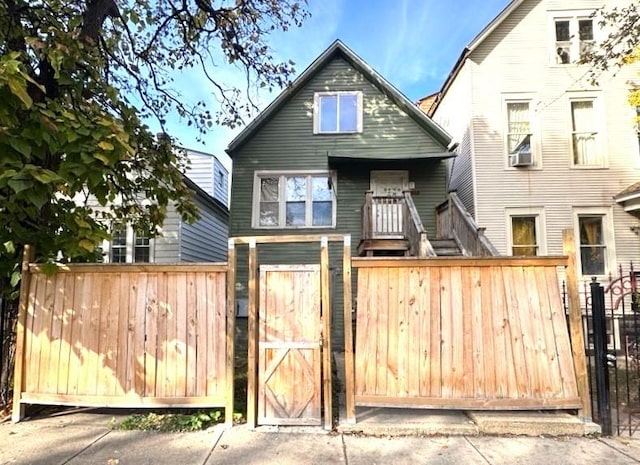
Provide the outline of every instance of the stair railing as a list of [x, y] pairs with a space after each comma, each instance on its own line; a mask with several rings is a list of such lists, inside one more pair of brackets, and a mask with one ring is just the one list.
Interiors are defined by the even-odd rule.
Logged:
[[456, 192], [451, 192], [447, 200], [437, 207], [437, 237], [448, 238], [454, 238], [459, 245], [464, 255], [473, 256], [495, 256], [500, 255], [499, 251], [493, 245], [484, 234], [485, 228], [479, 227], [473, 218], [463, 205]]
[[422, 258], [430, 256], [437, 256], [427, 237], [427, 233], [422, 223], [421, 219], [411, 195], [410, 191], [404, 191], [404, 205], [405, 209], [403, 217], [403, 227], [405, 235], [410, 245], [410, 255]]

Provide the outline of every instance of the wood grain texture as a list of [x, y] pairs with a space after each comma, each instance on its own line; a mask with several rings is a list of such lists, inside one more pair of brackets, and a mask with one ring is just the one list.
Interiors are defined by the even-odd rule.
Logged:
[[[173, 267], [145, 265], [142, 269], [128, 267], [121, 273], [119, 267], [109, 266], [109, 272], [99, 271], [94, 266], [70, 265], [63, 272], [50, 275], [39, 272], [37, 267], [24, 267], [29, 270], [21, 317], [22, 342], [17, 366], [26, 368], [19, 373], [20, 388], [16, 397], [20, 402], [51, 403], [59, 404], [68, 401], [75, 405], [95, 405], [98, 398], [100, 405], [135, 405], [135, 398], [140, 399], [139, 406], [152, 404], [178, 406], [231, 406], [233, 390], [226, 386], [234, 369], [229, 367], [227, 330], [234, 327], [227, 324], [226, 270], [219, 266]], [[18, 403], [15, 419], [19, 420], [21, 407]], [[223, 399], [214, 404], [208, 403], [210, 399]]]
[[580, 401], [558, 282], [556, 260], [458, 260], [434, 261], [398, 260], [408, 266], [380, 266], [381, 261], [372, 261], [373, 266], [364, 266], [370, 261], [361, 261], [358, 270], [358, 302], [355, 362], [355, 400], [357, 405], [369, 405], [443, 408], [508, 409], [543, 409], [576, 408]]

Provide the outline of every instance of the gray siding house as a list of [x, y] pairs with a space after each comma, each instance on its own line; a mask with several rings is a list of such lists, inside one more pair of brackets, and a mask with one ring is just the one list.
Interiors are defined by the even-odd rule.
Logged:
[[[446, 159], [452, 156], [450, 149], [451, 139], [444, 131], [381, 76], [341, 42], [337, 40], [315, 60], [288, 88], [231, 142], [227, 150], [234, 163], [232, 178], [230, 236], [242, 236], [340, 233], [352, 235], [353, 254], [369, 256], [380, 255], [423, 256], [434, 253], [428, 239], [436, 236], [436, 206], [446, 199]], [[259, 264], [307, 264], [319, 262], [319, 244], [298, 244], [274, 245], [266, 244], [258, 250]], [[238, 249], [238, 297], [241, 305], [247, 294], [247, 250]], [[330, 260], [335, 284], [341, 282], [341, 245], [330, 244]], [[333, 287], [334, 315], [341, 315], [341, 289]], [[422, 224], [411, 224], [413, 236], [406, 229], [411, 211], [415, 212]]]
[[184, 178], [186, 184], [194, 193], [194, 198], [200, 214], [200, 219], [192, 224], [185, 223], [173, 206], [169, 205], [166, 218], [162, 226], [161, 235], [154, 238], [150, 238], [136, 233], [131, 225], [114, 225], [112, 239], [103, 243], [104, 261], [110, 263], [153, 262], [158, 263], [201, 262], [225, 262], [227, 257], [229, 211], [227, 205], [228, 193], [228, 171], [214, 155], [187, 149], [183, 149], [190, 161], [190, 167]]

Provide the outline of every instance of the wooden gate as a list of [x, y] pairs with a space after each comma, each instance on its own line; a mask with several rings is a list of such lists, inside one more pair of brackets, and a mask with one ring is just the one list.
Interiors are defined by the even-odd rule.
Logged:
[[260, 267], [259, 335], [258, 348], [259, 377], [258, 420], [259, 424], [286, 425], [321, 425], [321, 419], [321, 285], [319, 265], [265, 265]]

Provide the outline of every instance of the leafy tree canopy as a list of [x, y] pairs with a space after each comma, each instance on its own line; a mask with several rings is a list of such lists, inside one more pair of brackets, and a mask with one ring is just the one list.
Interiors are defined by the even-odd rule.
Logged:
[[[598, 78], [606, 71], [615, 71], [623, 66], [640, 61], [640, 6], [636, 1], [631, 1], [626, 5], [598, 10], [594, 15], [600, 26], [607, 32], [604, 40], [595, 47], [581, 60], [592, 65], [591, 80], [597, 82]], [[631, 90], [629, 97], [629, 103], [635, 107], [640, 107], [640, 88]]]
[[[245, 73], [244, 86], [254, 85], [271, 89], [285, 85], [293, 73], [292, 62], [279, 63], [272, 55], [266, 41], [268, 33], [300, 25], [307, 15], [305, 5], [292, 0], [3, 0], [0, 4], [0, 198], [0, 290], [5, 292], [19, 281], [18, 265], [23, 244], [33, 244], [41, 262], [61, 256], [63, 261], [95, 260], [99, 253], [97, 245], [108, 236], [108, 225], [114, 221], [129, 221], [152, 232], [163, 222], [168, 205], [173, 202], [185, 220], [194, 220], [198, 214], [181, 174], [186, 160], [172, 149], [172, 138], [155, 138], [143, 121], [154, 117], [164, 131], [166, 114], [176, 113], [202, 133], [213, 124], [238, 125], [254, 109], [250, 99], [242, 98], [245, 88], [229, 87], [215, 76], [220, 66], [237, 66]], [[187, 69], [199, 69], [211, 84], [212, 92], [203, 92], [201, 100], [189, 103], [181, 97], [172, 78]], [[91, 208], [95, 203], [113, 208]], [[217, 108], [208, 109], [212, 100]]]

